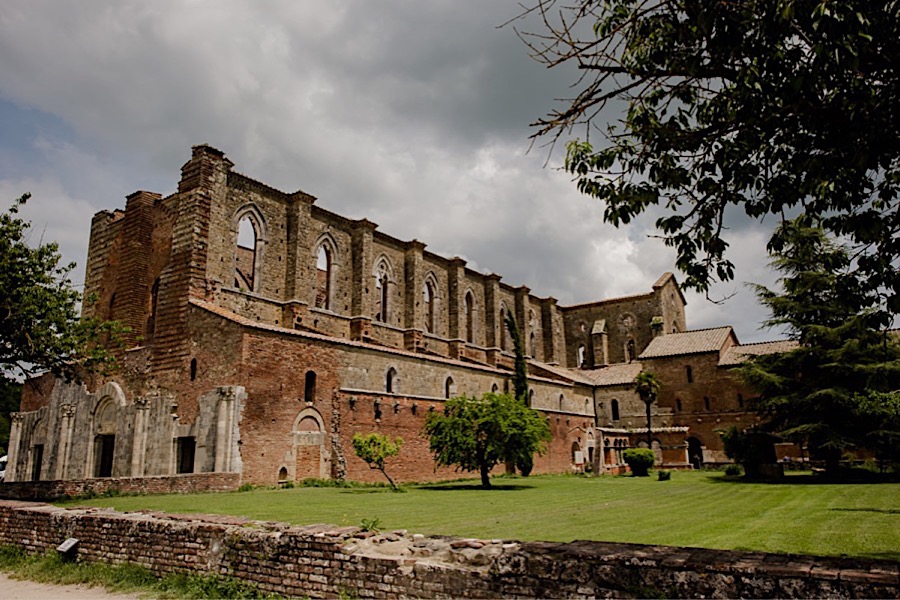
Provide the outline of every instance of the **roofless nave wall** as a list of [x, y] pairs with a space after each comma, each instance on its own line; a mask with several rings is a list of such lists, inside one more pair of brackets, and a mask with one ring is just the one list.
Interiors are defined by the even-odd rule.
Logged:
[[[551, 423], [553, 438], [547, 454], [536, 462], [536, 471], [566, 471], [586, 463], [617, 468], [644, 411], [628, 382], [601, 373], [641, 368], [636, 358], [655, 342], [686, 336], [684, 300], [672, 274], [664, 274], [647, 293], [567, 307], [504, 282], [499, 275], [474, 272], [462, 259], [433, 255], [422, 242], [393, 239], [368, 220], [350, 220], [319, 207], [310, 194], [281, 192], [236, 172], [221, 151], [201, 144], [182, 168], [177, 192], [166, 197], [146, 191], [128, 195], [125, 209], [94, 215], [84, 290], [99, 301], [85, 306], [85, 314], [122, 322], [130, 328], [118, 373], [77, 388], [45, 377], [40, 393], [28, 388], [14, 423], [9, 475], [12, 480], [147, 476], [199, 472], [237, 472], [254, 484], [309, 477], [373, 478], [365, 464], [347, 453], [353, 433], [380, 431], [406, 439], [395, 469], [401, 479], [419, 480], [458, 476], [448, 469], [436, 470], [421, 432], [425, 418], [449, 397], [510, 389], [512, 346], [503, 326], [505, 314], [512, 313], [524, 334], [530, 361], [530, 401]], [[695, 419], [662, 393], [657, 409], [659, 457], [669, 465], [689, 465], [685, 438]], [[732, 390], [734, 382], [720, 367], [720, 347], [711, 351], [709, 377]], [[697, 387], [682, 392], [685, 406], [704, 406], [690, 399]], [[695, 454], [718, 440], [695, 440]], [[732, 422], [744, 408], [723, 412]], [[721, 423], [705, 414], [703, 423]]]

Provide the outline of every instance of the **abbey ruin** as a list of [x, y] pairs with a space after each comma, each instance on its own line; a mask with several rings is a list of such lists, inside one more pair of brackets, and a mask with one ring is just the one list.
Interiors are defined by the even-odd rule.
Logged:
[[377, 430], [406, 440], [392, 468], [401, 480], [422, 481], [460, 476], [450, 469], [436, 469], [421, 431], [429, 411], [440, 411], [447, 398], [510, 390], [514, 356], [503, 318], [511, 313], [521, 328], [529, 356], [530, 404], [550, 421], [553, 439], [546, 454], [536, 458], [535, 472], [620, 471], [623, 450], [646, 440], [645, 406], [633, 391], [633, 379], [642, 369], [654, 372], [664, 385], [653, 408], [653, 446], [660, 464], [681, 469], [726, 461], [717, 430], [732, 424], [748, 426], [758, 418], [746, 408], [750, 392], [742, 388], [732, 370], [746, 355], [777, 350], [783, 343], [740, 345], [730, 327], [692, 331], [687, 328], [685, 302], [673, 274], [665, 273], [642, 294], [570, 306], [505, 283], [500, 275], [475, 272], [462, 259], [432, 254], [421, 241], [392, 238], [367, 219], [350, 220], [320, 207], [313, 196], [303, 192], [285, 193], [236, 172], [222, 151], [200, 144], [182, 170], [177, 192], [167, 197], [141, 190], [128, 196], [125, 210], [103, 211], [93, 216], [84, 293], [99, 300], [84, 307], [84, 314], [119, 321], [130, 328], [116, 374], [76, 386], [44, 376], [25, 389], [19, 413], [14, 414], [7, 481], [140, 477], [194, 473], [239, 473], [243, 482], [266, 484], [312, 477], [369, 480], [376, 476], [352, 453], [351, 437]]

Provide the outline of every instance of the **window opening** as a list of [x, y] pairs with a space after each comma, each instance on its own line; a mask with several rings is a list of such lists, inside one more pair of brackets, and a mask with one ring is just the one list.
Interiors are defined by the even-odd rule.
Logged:
[[376, 276], [376, 290], [378, 290], [377, 296], [375, 320], [380, 322], [387, 323], [389, 319], [389, 309], [388, 302], [389, 294], [388, 290], [389, 286], [389, 279], [386, 266], [382, 262], [379, 266]]
[[197, 371], [198, 363], [196, 358], [192, 358], [190, 365], [190, 380], [195, 382], [197, 375]]
[[147, 322], [147, 336], [152, 337], [155, 332], [155, 323], [158, 304], [158, 298], [160, 279], [156, 278], [151, 288], [150, 299], [150, 307], [149, 316]]
[[423, 297], [425, 321], [425, 327], [427, 332], [434, 333], [435, 327], [434, 320], [435, 322], [434, 291], [431, 281], [426, 281], [423, 290]]
[[466, 341], [469, 343], [473, 343], [474, 337], [474, 300], [470, 291], [468, 292], [465, 297], [466, 336]]
[[692, 383], [693, 381], [692, 367], [689, 365], [685, 367], [687, 383]]
[[681, 412], [682, 410], [682, 403], [681, 399], [676, 398], [676, 408], [678, 412]]
[[633, 338], [628, 340], [626, 347], [626, 362], [631, 362], [636, 358], [635, 353], [635, 342]]
[[738, 404], [739, 408], [744, 408], [744, 399], [742, 394], [738, 393], [737, 396]]
[[255, 280], [256, 249], [258, 236], [255, 225], [249, 216], [244, 216], [239, 223], [237, 245], [235, 259], [234, 287], [243, 290], [254, 291]]
[[316, 286], [315, 307], [328, 310], [332, 307], [330, 305], [331, 289], [331, 276], [332, 262], [331, 253], [325, 245], [321, 245], [317, 253], [316, 272]]
[[705, 408], [708, 412], [711, 408], [710, 398], [706, 396], [704, 396], [704, 404]]
[[304, 397], [305, 402], [314, 402], [316, 398], [316, 381], [317, 377], [314, 371], [310, 370], [305, 374]]
[[584, 344], [578, 345], [577, 354], [577, 366], [580, 368], [584, 368], [586, 365], [586, 348]]
[[453, 385], [454, 383], [452, 377], [447, 377], [445, 384], [445, 398], [450, 400], [453, 390]]
[[507, 350], [507, 340], [506, 332], [507, 328], [506, 321], [506, 311], [505, 307], [501, 307], [500, 312], [500, 346], [501, 350]]
[[390, 368], [386, 375], [386, 382], [385, 386], [386, 392], [391, 393], [395, 393], [397, 371], [393, 368]]
[[611, 405], [612, 421], [618, 421], [620, 417], [619, 406], [618, 400], [614, 399], [611, 401]]

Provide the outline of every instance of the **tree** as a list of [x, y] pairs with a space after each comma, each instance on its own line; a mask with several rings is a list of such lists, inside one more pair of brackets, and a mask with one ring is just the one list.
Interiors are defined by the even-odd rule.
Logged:
[[647, 443], [648, 449], [652, 449], [651, 416], [651, 405], [656, 399], [661, 385], [659, 381], [653, 373], [648, 371], [642, 371], [634, 378], [635, 390], [645, 404], [646, 409], [647, 431]]
[[834, 474], [844, 451], [859, 447], [874, 449], [896, 446], [900, 439], [900, 344], [895, 336], [876, 327], [879, 321], [867, 307], [872, 293], [852, 274], [852, 261], [846, 248], [831, 242], [813, 218], [804, 216], [781, 225], [776, 233], [785, 242], [770, 264], [783, 275], [779, 281], [784, 291], [777, 292], [755, 285], [759, 299], [769, 308], [772, 316], [766, 324], [785, 326], [798, 347], [788, 352], [752, 357], [741, 369], [742, 378], [760, 394], [753, 404], [767, 418], [768, 428], [790, 439], [807, 443], [812, 457], [825, 460], [827, 472]]
[[373, 432], [367, 435], [355, 434], [352, 439], [352, 444], [356, 455], [367, 463], [371, 469], [378, 470], [387, 478], [393, 490], [397, 492], [398, 488], [394, 481], [388, 474], [385, 468], [385, 459], [398, 455], [404, 440], [399, 436], [392, 441], [387, 435]]
[[[527, 360], [525, 354], [525, 349], [521, 333], [514, 318], [511, 313], [507, 312], [505, 318], [505, 324], [512, 340], [515, 355], [513, 380], [515, 397], [526, 406], [530, 406], [530, 401], [527, 368]], [[515, 465], [523, 476], [529, 476], [533, 468], [533, 454], [525, 453]]]
[[623, 459], [630, 468], [634, 477], [645, 477], [649, 475], [649, 470], [653, 465], [655, 461], [654, 455], [651, 449], [647, 448], [628, 448], [623, 453]]
[[59, 266], [61, 256], [55, 243], [40, 244], [32, 248], [28, 243], [30, 224], [15, 216], [31, 195], [25, 194], [16, 201], [8, 212], [0, 214], [0, 346], [0, 372], [6, 380], [21, 376], [30, 377], [41, 371], [49, 371], [68, 380], [79, 379], [85, 371], [106, 371], [114, 364], [111, 354], [97, 343], [102, 335], [113, 335], [113, 342], [121, 328], [115, 323], [103, 323], [95, 319], [80, 320], [78, 314], [79, 296], [68, 277], [75, 264]]
[[437, 464], [444, 466], [456, 466], [457, 470], [480, 472], [482, 488], [489, 489], [491, 485], [489, 476], [492, 468], [502, 462], [520, 463], [523, 457], [543, 453], [551, 436], [548, 423], [539, 413], [508, 394], [486, 393], [479, 399], [472, 397], [459, 397], [446, 401], [444, 413], [435, 412], [428, 415], [425, 426], [425, 432], [429, 439], [429, 446]]
[[[534, 136], [554, 142], [570, 137], [576, 127], [586, 137], [569, 141], [565, 168], [576, 177], [579, 190], [605, 202], [605, 221], [619, 226], [646, 212], [659, 215], [655, 225], [666, 244], [676, 249], [678, 268], [686, 274], [685, 285], [707, 292], [712, 281], [733, 279], [735, 267], [726, 256], [728, 223], [744, 214], [755, 221], [803, 212], [822, 216], [822, 226], [830, 235], [848, 240], [854, 259], [850, 275], [869, 291], [882, 325], [900, 309], [900, 204], [900, 75], [900, 6], [894, 0], [758, 0], [723, 2], [716, 0], [577, 0], [563, 5], [555, 0], [539, 0], [522, 18], [538, 15], [543, 22], [536, 32], [519, 33], [535, 59], [549, 67], [567, 65], [578, 69], [573, 96], [536, 123]], [[608, 125], [605, 121], [621, 109], [621, 119]], [[783, 244], [776, 232], [770, 242], [774, 249]]]

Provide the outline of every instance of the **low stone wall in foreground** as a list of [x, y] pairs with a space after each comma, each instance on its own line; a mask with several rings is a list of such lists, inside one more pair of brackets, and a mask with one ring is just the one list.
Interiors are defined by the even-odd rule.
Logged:
[[53, 480], [0, 483], [0, 498], [15, 500], [28, 500], [51, 501], [68, 497], [110, 494], [147, 494], [192, 493], [215, 491], [229, 491], [237, 489], [241, 484], [241, 473], [196, 473], [178, 475], [125, 478], [97, 478], [78, 480]]
[[333, 597], [342, 594], [364, 598], [421, 597], [487, 598], [506, 597], [848, 597], [900, 598], [898, 561], [859, 560], [595, 542], [552, 543], [462, 539], [411, 535], [403, 531], [375, 534], [357, 529], [318, 525], [302, 527], [206, 515], [123, 514], [104, 509], [63, 509], [49, 505], [0, 500], [0, 544], [17, 546], [34, 553], [51, 551], [68, 538], [78, 538], [76, 550], [79, 560], [142, 564], [158, 575], [169, 573], [204, 573], [234, 576], [265, 590], [288, 596]]

